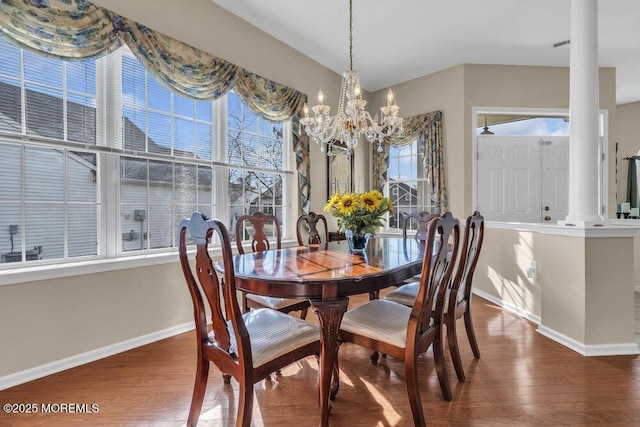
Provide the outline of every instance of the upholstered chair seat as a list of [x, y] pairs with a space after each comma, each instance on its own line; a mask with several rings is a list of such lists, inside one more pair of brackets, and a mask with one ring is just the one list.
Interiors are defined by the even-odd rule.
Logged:
[[384, 300], [373, 300], [366, 304], [357, 307], [345, 313], [341, 325], [341, 330], [382, 341], [397, 347], [405, 348], [408, 321], [411, 313], [411, 308], [407, 306]]
[[[256, 368], [283, 355], [317, 341], [319, 337], [319, 327], [297, 318], [271, 309], [256, 309], [243, 314], [243, 319], [250, 338], [253, 367]], [[234, 334], [230, 334], [230, 353], [234, 353], [238, 350]], [[214, 332], [212, 331], [209, 336], [211, 342], [215, 342]], [[231, 322], [227, 322], [230, 331], [232, 327]]]

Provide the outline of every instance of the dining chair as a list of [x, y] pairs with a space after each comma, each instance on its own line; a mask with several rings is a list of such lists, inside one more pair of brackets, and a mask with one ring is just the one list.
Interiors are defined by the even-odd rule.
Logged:
[[[193, 304], [197, 349], [197, 362], [194, 389], [187, 423], [190, 427], [197, 425], [206, 389], [210, 364], [214, 363], [223, 374], [224, 383], [229, 384], [232, 376], [239, 382], [239, 399], [236, 426], [248, 427], [251, 423], [253, 400], [253, 385], [278, 370], [306, 356], [317, 354], [320, 348], [318, 327], [309, 323], [271, 309], [258, 309], [242, 314], [237, 299], [231, 244], [227, 230], [223, 223], [214, 219], [209, 220], [201, 213], [193, 213], [190, 219], [184, 219], [179, 226], [179, 258]], [[215, 239], [220, 241], [224, 270], [223, 281], [219, 280], [208, 251], [210, 243]], [[192, 242], [196, 245], [195, 264], [186, 246]], [[208, 303], [210, 311], [210, 329], [204, 302]]]
[[[427, 211], [407, 214], [403, 221], [403, 240], [406, 241], [409, 237], [409, 231], [414, 223], [416, 227], [416, 232], [412, 237], [423, 245], [426, 240], [427, 233], [429, 224], [432, 218], [440, 216], [437, 214], [430, 213]], [[419, 286], [420, 273], [396, 285], [399, 287], [386, 295], [391, 295], [390, 299], [402, 303], [408, 300], [408, 305], [412, 305]]]
[[[403, 238], [406, 242], [408, 238], [408, 232], [411, 226], [415, 223], [416, 227], [416, 231], [413, 238], [423, 244], [426, 240], [429, 223], [434, 217], [438, 217], [438, 214], [429, 213], [428, 211], [420, 211], [422, 212], [408, 214], [405, 218], [403, 224]], [[405, 305], [412, 306], [419, 287], [420, 273], [406, 280], [396, 289], [388, 293], [385, 298]]]
[[[457, 320], [464, 317], [465, 327], [469, 342], [475, 357], [479, 358], [480, 354], [473, 326], [471, 310], [471, 299], [473, 276], [482, 245], [484, 230], [484, 217], [476, 210], [472, 215], [466, 218], [465, 228], [460, 258], [457, 264], [455, 277], [450, 281], [445, 297], [445, 307], [443, 321], [447, 328], [447, 341], [458, 380], [464, 383], [465, 377], [460, 355], [457, 337], [456, 326]], [[418, 286], [413, 283], [404, 285], [386, 295], [385, 299], [405, 305], [412, 306], [415, 300]]]
[[456, 330], [457, 319], [463, 318], [468, 339], [475, 358], [480, 358], [480, 353], [476, 338], [472, 320], [472, 291], [473, 277], [482, 246], [484, 231], [484, 217], [476, 210], [471, 216], [467, 217], [460, 258], [457, 268], [455, 277], [447, 296], [444, 318], [444, 323], [447, 327], [447, 341], [458, 380], [464, 382], [465, 376], [460, 356]]
[[[321, 214], [317, 214], [312, 211], [307, 214], [300, 215], [297, 220], [296, 227], [296, 232], [298, 243], [301, 247], [311, 244], [329, 243], [329, 234], [326, 217]], [[318, 229], [318, 223], [322, 223], [324, 233], [321, 235]], [[307, 227], [304, 232], [300, 229]], [[305, 234], [307, 238], [303, 239], [303, 234]]]
[[[277, 216], [265, 214], [262, 212], [256, 212], [252, 214], [239, 216], [235, 226], [235, 238], [239, 255], [245, 253], [243, 239], [247, 222], [254, 231], [250, 241], [250, 246], [253, 252], [258, 252], [265, 251], [270, 249], [281, 249], [281, 226]], [[303, 299], [294, 299], [260, 296], [262, 295], [249, 294], [242, 292], [242, 306], [243, 312], [247, 312], [251, 308], [270, 308], [285, 313], [289, 313], [293, 311], [301, 311], [300, 318], [305, 319], [310, 305], [309, 300]], [[272, 228], [271, 239], [275, 238], [275, 247], [273, 248], [270, 239], [265, 230], [268, 227]]]
[[[443, 351], [441, 327], [446, 286], [451, 276], [455, 257], [458, 249], [459, 223], [449, 212], [441, 217], [433, 218], [428, 224], [419, 290], [412, 308], [385, 299], [369, 301], [345, 313], [339, 331], [339, 341], [344, 342], [351, 342], [378, 352], [385, 353], [404, 363], [405, 378], [414, 424], [418, 426], [426, 426], [420, 395], [417, 364], [418, 357], [434, 343], [434, 354], [436, 370], [443, 395], [447, 400], [451, 400], [451, 392], [448, 383]], [[449, 241], [452, 236], [452, 245], [436, 245], [436, 237], [443, 241]]]

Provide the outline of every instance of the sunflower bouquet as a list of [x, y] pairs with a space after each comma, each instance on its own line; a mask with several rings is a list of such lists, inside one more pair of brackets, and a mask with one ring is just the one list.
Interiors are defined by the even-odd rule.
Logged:
[[350, 230], [355, 234], [375, 234], [376, 229], [384, 224], [382, 222], [385, 213], [389, 212], [393, 215], [393, 207], [391, 201], [376, 190], [363, 193], [344, 193], [337, 192], [332, 195], [325, 206], [324, 210], [339, 219], [339, 223], [340, 231]]

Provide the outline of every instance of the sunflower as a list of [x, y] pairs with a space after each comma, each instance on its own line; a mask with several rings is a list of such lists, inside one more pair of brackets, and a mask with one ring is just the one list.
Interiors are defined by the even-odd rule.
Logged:
[[378, 200], [382, 200], [384, 198], [383, 194], [379, 191], [374, 189], [367, 194], [371, 194], [370, 195]]
[[342, 196], [337, 206], [340, 214], [345, 215], [351, 215], [356, 210], [358, 206], [358, 202], [357, 197], [353, 194], [347, 194]]
[[334, 208], [341, 198], [342, 196], [339, 192], [335, 192], [331, 197], [327, 203], [324, 208], [324, 211], [329, 212]]
[[373, 212], [377, 210], [380, 206], [381, 202], [373, 192], [365, 193], [361, 196], [361, 201], [365, 209], [369, 212]]
[[392, 215], [394, 214], [393, 207], [392, 203], [390, 199], [387, 199], [387, 206], [390, 213]]

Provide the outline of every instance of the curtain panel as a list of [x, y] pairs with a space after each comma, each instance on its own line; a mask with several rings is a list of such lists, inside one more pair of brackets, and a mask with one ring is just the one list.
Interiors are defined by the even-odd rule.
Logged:
[[418, 153], [422, 159], [426, 177], [428, 178], [431, 185], [431, 192], [435, 202], [438, 215], [448, 210], [448, 199], [446, 187], [443, 147], [442, 118], [442, 112], [436, 111], [403, 119], [403, 126], [404, 130], [402, 134], [384, 139], [388, 144], [384, 144], [382, 153], [374, 149], [373, 162], [374, 186], [381, 191], [386, 183], [389, 163], [389, 144], [399, 146], [409, 144], [418, 139]]
[[224, 60], [211, 55], [84, 0], [1, 0], [0, 5], [0, 31], [18, 46], [60, 59], [69, 60], [79, 60], [103, 56], [126, 44], [141, 63], [157, 80], [179, 94], [199, 100], [214, 100], [235, 88], [237, 93], [249, 106], [252, 111], [271, 121], [281, 121], [291, 119], [294, 123], [293, 143], [299, 180], [299, 211], [309, 212], [310, 183], [309, 140], [305, 134], [297, 131], [297, 123], [306, 100], [305, 94], [254, 74]]

